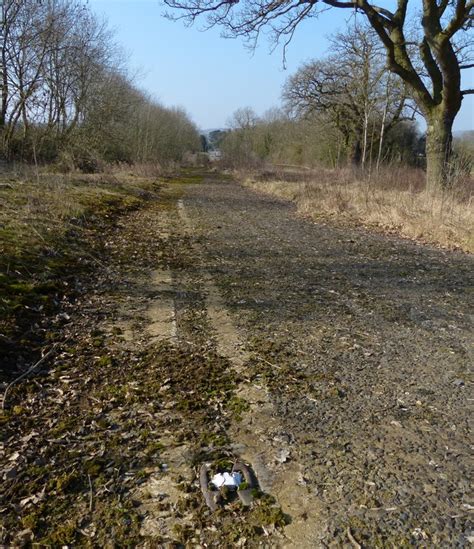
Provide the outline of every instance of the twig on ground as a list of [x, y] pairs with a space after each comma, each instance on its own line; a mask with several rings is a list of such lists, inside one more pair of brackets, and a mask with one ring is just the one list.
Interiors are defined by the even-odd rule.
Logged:
[[270, 362], [264, 358], [260, 356], [257, 357], [257, 358], [273, 368], [280, 369], [281, 369], [281, 367], [274, 364]]
[[109, 272], [114, 272], [114, 269], [113, 269], [106, 265], [92, 254], [88, 252], [81, 252], [90, 259], [97, 264], [106, 271]]
[[47, 353], [43, 355], [41, 359], [38, 361], [25, 372], [13, 380], [6, 388], [4, 392], [2, 404], [2, 410], [5, 410], [6, 406], [7, 396], [10, 389], [17, 383], [26, 377], [47, 360], [51, 356], [55, 353], [60, 343], [64, 343], [70, 339], [70, 336], [63, 342], [59, 342], [55, 343], [52, 347]]
[[347, 535], [349, 540], [355, 549], [362, 549], [362, 546], [357, 542], [353, 536], [349, 527], [347, 529]]
[[90, 475], [88, 473], [88, 479], [90, 491], [89, 494], [89, 511], [92, 512], [93, 506], [93, 489]]
[[46, 244], [48, 248], [53, 249], [48, 244], [45, 238], [41, 234], [33, 225], [26, 223], [27, 227], [37, 234], [38, 237]]

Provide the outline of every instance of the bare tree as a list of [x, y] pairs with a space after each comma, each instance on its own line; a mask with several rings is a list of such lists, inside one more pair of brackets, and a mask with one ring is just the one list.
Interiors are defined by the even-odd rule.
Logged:
[[49, 46], [46, 36], [50, 33], [52, 28], [51, 19], [45, 16], [47, 5], [35, 5], [31, 2], [14, 2], [7, 1], [4, 11], [5, 18], [2, 22], [2, 36], [5, 36], [3, 46], [3, 59], [2, 71], [4, 83], [2, 87], [3, 105], [3, 119], [2, 127], [4, 140], [8, 145], [20, 120], [25, 138], [29, 129], [29, 109], [34, 109], [38, 104], [39, 90], [42, 77], [42, 71]]
[[[456, 40], [471, 27], [474, 19], [474, 0], [423, 0], [416, 4], [407, 0], [396, 0], [394, 10], [377, 5], [371, 0], [286, 0], [282, 1], [262, 0], [255, 2], [248, 0], [164, 0], [166, 4], [174, 10], [171, 16], [175, 18], [185, 17], [190, 23], [202, 15], [206, 16], [209, 26], [221, 25], [226, 35], [234, 37], [240, 36], [254, 42], [265, 28], [271, 28], [276, 40], [283, 39], [287, 45], [301, 22], [318, 14], [321, 10], [330, 8], [352, 10], [363, 15], [374, 30], [385, 49], [388, 69], [399, 76], [408, 86], [427, 122], [427, 181], [429, 186], [435, 187], [446, 183], [452, 149], [452, 126], [465, 94], [474, 93], [473, 89], [461, 90], [461, 71], [463, 67], [472, 66], [471, 61], [464, 60]], [[417, 66], [408, 35], [408, 25], [414, 18], [418, 18], [421, 34], [416, 43], [417, 54], [422, 60], [422, 72]]]
[[77, 130], [81, 145], [78, 152], [85, 155], [92, 150], [101, 158], [111, 162], [117, 161], [134, 162], [154, 162], [164, 164], [181, 160], [186, 152], [199, 150], [200, 146], [199, 134], [196, 127], [182, 110], [165, 108], [141, 91], [134, 87], [126, 76], [110, 70], [104, 71], [101, 76], [92, 86], [84, 110], [84, 118]]
[[97, 167], [101, 159], [108, 161], [151, 161], [163, 163], [179, 160], [186, 150], [199, 150], [199, 138], [197, 130], [186, 114], [179, 110], [162, 107], [135, 87], [106, 24], [98, 20], [81, 0], [2, 0], [0, 76], [1, 89], [0, 138], [2, 147], [7, 156], [27, 159], [51, 161], [62, 155], [68, 159], [68, 164], [91, 170]]
[[232, 129], [225, 137], [221, 144], [221, 149], [227, 162], [234, 167], [252, 166], [258, 160], [256, 150], [256, 129], [259, 121], [258, 117], [251, 107], [244, 107], [236, 110], [228, 120], [228, 126]]
[[[401, 80], [393, 77], [386, 69], [383, 51], [373, 31], [367, 27], [354, 26], [345, 33], [338, 33], [332, 40], [331, 54], [328, 58], [307, 62], [293, 75], [288, 79], [284, 87], [283, 98], [288, 109], [299, 116], [310, 116], [314, 113], [324, 113], [342, 134], [352, 163], [364, 165], [368, 157], [370, 127], [376, 127], [381, 150], [384, 133], [388, 131], [399, 121], [413, 116], [413, 104], [407, 99], [406, 87]], [[372, 134], [371, 141], [375, 140]]]
[[104, 23], [98, 21], [84, 6], [73, 1], [54, 0], [51, 6], [55, 23], [54, 32], [50, 38], [51, 46], [45, 62], [44, 75], [44, 95], [46, 103], [44, 117], [48, 130], [54, 129], [57, 136], [66, 136], [73, 131], [82, 118], [88, 95], [94, 82], [100, 79], [105, 69], [114, 67], [120, 71], [120, 60], [117, 56], [111, 35]]
[[258, 117], [254, 110], [250, 107], [244, 107], [238, 109], [234, 112], [230, 118], [227, 123], [230, 128], [235, 129], [241, 129], [241, 130], [254, 128], [258, 122]]

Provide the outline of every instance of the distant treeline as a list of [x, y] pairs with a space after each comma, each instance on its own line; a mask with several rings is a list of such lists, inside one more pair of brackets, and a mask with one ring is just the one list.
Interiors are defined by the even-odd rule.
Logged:
[[72, 0], [3, 0], [0, 71], [2, 91], [0, 117], [0, 153], [8, 159], [21, 159], [38, 162], [59, 162], [67, 166], [93, 170], [99, 162], [155, 162], [164, 164], [180, 160], [186, 152], [200, 150], [200, 139], [196, 128], [183, 110], [165, 108], [136, 87], [129, 70], [106, 24], [98, 19], [83, 2]]
[[[381, 135], [380, 126], [372, 123], [368, 129], [364, 158], [362, 163], [362, 150], [358, 142], [344, 135], [331, 119], [328, 113], [315, 113], [305, 116], [292, 117], [285, 109], [272, 109], [260, 117], [249, 107], [237, 110], [230, 121], [231, 129], [213, 132], [206, 144], [209, 150], [219, 149], [222, 163], [231, 168], [252, 168], [259, 167], [263, 164], [283, 164], [315, 167], [338, 168], [348, 166], [371, 169], [386, 165], [400, 165], [424, 168], [426, 163], [425, 150], [425, 136], [419, 131], [415, 122], [408, 120], [400, 120]], [[474, 167], [474, 138], [468, 131], [454, 139], [454, 148], [452, 163], [456, 170], [469, 174]]]
[[[310, 167], [319, 166], [334, 168], [352, 164], [358, 166], [362, 164], [360, 156], [354, 156], [354, 144], [347, 141], [327, 116], [320, 114], [294, 119], [283, 110], [274, 110], [266, 113], [261, 117], [257, 117], [251, 109], [245, 108], [237, 110], [233, 117], [239, 119], [243, 113], [251, 114], [252, 123], [244, 126], [234, 124], [232, 129], [222, 134], [219, 146], [223, 160], [227, 165], [235, 167], [248, 167], [257, 166], [263, 162], [275, 164], [289, 164], [302, 165]], [[367, 166], [379, 163], [399, 163], [416, 166], [424, 164], [424, 138], [418, 131], [414, 122], [399, 122], [384, 138], [379, 152], [380, 134], [371, 128], [368, 134], [364, 162]]]

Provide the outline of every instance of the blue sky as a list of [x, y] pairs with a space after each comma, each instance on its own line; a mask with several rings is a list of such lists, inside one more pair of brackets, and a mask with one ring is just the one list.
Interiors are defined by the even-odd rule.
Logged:
[[[270, 53], [271, 43], [262, 39], [255, 52], [248, 51], [241, 40], [230, 40], [221, 38], [218, 28], [201, 33], [199, 23], [192, 27], [185, 27], [182, 22], [171, 22], [163, 17], [164, 9], [157, 0], [89, 0], [89, 6], [99, 15], [103, 16], [115, 32], [117, 41], [127, 53], [130, 66], [139, 73], [137, 84], [167, 106], [179, 106], [184, 108], [201, 129], [224, 127], [230, 116], [238, 107], [250, 106], [259, 114], [279, 104], [282, 84], [304, 61], [324, 54], [328, 45], [326, 36], [344, 27], [348, 15], [346, 11], [333, 9], [301, 25], [287, 51], [286, 61], [287, 69], [283, 68], [281, 47]], [[467, 96], [455, 123], [455, 130], [474, 130], [474, 96]], [[474, 71], [470, 71], [465, 87], [474, 87]]]

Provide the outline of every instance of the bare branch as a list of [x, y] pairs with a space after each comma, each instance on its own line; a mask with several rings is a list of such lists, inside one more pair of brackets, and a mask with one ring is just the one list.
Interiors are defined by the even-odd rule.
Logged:
[[447, 25], [443, 32], [443, 37], [444, 41], [447, 41], [469, 21], [472, 20], [472, 13], [474, 9], [474, 0], [471, 0], [467, 3], [466, 0], [456, 0], [455, 12], [453, 16]]

